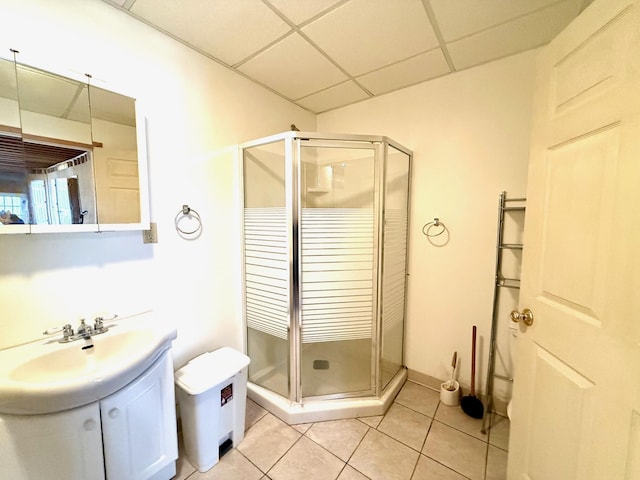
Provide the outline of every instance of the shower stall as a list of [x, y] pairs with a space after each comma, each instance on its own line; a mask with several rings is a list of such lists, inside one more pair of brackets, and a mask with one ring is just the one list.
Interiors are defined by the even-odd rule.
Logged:
[[386, 137], [357, 135], [323, 135], [316, 133], [293, 131], [241, 144], [244, 219], [243, 228], [244, 273], [243, 278], [247, 352], [251, 359], [248, 390], [250, 398], [289, 423], [298, 423], [383, 414], [405, 381], [406, 375], [403, 359], [407, 262], [408, 207], [412, 152]]

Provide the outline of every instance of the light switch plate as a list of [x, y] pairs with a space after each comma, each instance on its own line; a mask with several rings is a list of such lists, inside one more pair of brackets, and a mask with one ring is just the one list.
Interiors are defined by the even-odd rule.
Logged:
[[150, 243], [158, 243], [157, 223], [151, 222], [150, 224], [150, 228], [151, 229], [142, 231], [143, 237], [143, 243], [147, 244]]

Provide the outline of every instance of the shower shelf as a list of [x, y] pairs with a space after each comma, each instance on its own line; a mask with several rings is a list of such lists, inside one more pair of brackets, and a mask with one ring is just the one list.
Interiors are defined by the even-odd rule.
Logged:
[[[487, 421], [490, 417], [493, 406], [493, 382], [495, 378], [512, 382], [512, 377], [495, 373], [495, 358], [497, 343], [500, 297], [499, 292], [501, 288], [520, 289], [520, 278], [507, 278], [502, 273], [504, 251], [522, 251], [523, 247], [521, 243], [504, 243], [505, 223], [505, 212], [525, 212], [525, 198], [507, 198], [507, 194], [504, 190], [500, 195], [499, 200], [495, 273], [491, 335], [489, 346], [488, 369], [485, 392], [486, 402], [482, 420], [481, 433], [486, 434], [488, 429]], [[507, 206], [508, 202], [515, 206]]]

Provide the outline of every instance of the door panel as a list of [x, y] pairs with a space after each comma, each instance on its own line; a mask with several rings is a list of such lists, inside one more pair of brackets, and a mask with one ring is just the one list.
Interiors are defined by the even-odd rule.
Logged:
[[171, 352], [166, 352], [155, 364], [133, 383], [99, 402], [102, 422], [105, 468], [108, 479], [129, 480], [139, 480], [151, 478], [178, 458], [173, 377], [173, 366]]
[[640, 221], [637, 209], [640, 204], [640, 85], [640, 2], [636, 0], [597, 0], [540, 53], [534, 109], [524, 245], [520, 309], [530, 308], [535, 316], [533, 326], [522, 328], [516, 345], [512, 423], [508, 471], [508, 479], [582, 480], [639, 478], [639, 454], [638, 414], [640, 405], [640, 327], [635, 313], [640, 310]]
[[96, 148], [94, 152], [96, 184], [96, 193], [98, 200], [98, 221], [103, 224], [128, 223], [140, 222], [140, 199], [138, 165], [135, 151], [112, 151]]

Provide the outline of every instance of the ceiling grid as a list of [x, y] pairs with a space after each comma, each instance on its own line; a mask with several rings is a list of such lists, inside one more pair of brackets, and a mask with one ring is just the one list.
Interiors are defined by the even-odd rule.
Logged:
[[102, 0], [111, 5], [288, 100], [316, 113], [320, 113], [538, 47], [549, 42], [589, 4], [591, 0], [229, 0]]

